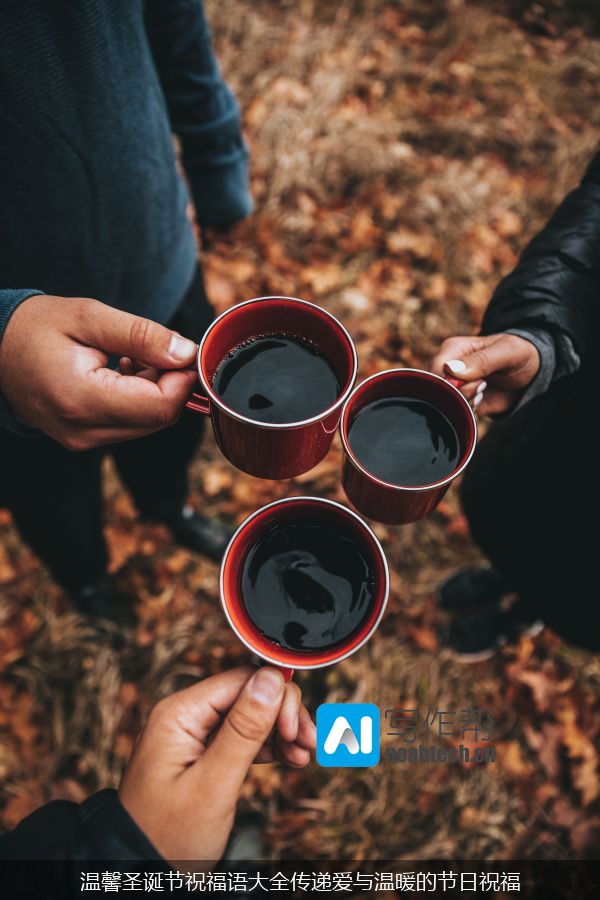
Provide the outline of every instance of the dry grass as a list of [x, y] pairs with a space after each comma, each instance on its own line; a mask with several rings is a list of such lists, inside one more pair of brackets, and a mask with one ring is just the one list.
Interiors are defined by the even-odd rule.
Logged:
[[[264, 292], [290, 293], [316, 299], [343, 319], [357, 341], [363, 374], [398, 363], [425, 365], [443, 336], [474, 329], [494, 284], [514, 263], [518, 250], [577, 178], [598, 141], [600, 47], [584, 11], [553, 3], [548, 14], [531, 13], [528, 4], [469, 4], [462, 2], [287, 2], [207, 2], [224, 70], [240, 97], [250, 138], [257, 214], [232, 242], [221, 240], [205, 258], [208, 286], [218, 307]], [[566, 755], [553, 703], [569, 702], [588, 744], [598, 737], [599, 660], [547, 636], [470, 669], [454, 663], [436, 644], [436, 628], [444, 622], [434, 603], [435, 586], [446, 573], [479, 557], [460, 518], [455, 490], [430, 520], [401, 529], [378, 528], [394, 572], [391, 606], [380, 632], [368, 648], [334, 669], [300, 677], [311, 709], [327, 700], [371, 700], [385, 707], [452, 708], [491, 706], [499, 764], [472, 768], [381, 765], [369, 771], [256, 769], [244, 791], [243, 807], [264, 814], [270, 854], [311, 858], [557, 858], [595, 853], [597, 808], [585, 790], [579, 757]], [[11, 825], [40, 801], [59, 795], [79, 799], [92, 789], [116, 783], [140, 722], [153, 700], [187, 681], [244, 660], [244, 652], [227, 630], [217, 605], [217, 568], [173, 547], [160, 529], [140, 526], [116, 478], [108, 471], [107, 531], [120, 581], [137, 598], [140, 623], [128, 646], [117, 655], [104, 635], [69, 612], [68, 603], [18, 539], [7, 517], [0, 526], [0, 577], [4, 675], [0, 687], [0, 775], [4, 783], [4, 824]], [[232, 472], [208, 437], [193, 469], [194, 499], [204, 508], [237, 522], [260, 503], [287, 493], [314, 492], [344, 500], [338, 482], [339, 446], [319, 468], [290, 486], [258, 482]], [[540, 734], [549, 748], [545, 755], [533, 749]], [[550, 709], [540, 701], [542, 689], [550, 693]]]

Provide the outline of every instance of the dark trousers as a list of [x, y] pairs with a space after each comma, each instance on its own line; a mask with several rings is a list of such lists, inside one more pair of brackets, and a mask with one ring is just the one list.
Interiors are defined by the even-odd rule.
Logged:
[[598, 601], [597, 528], [592, 525], [596, 515], [598, 489], [595, 471], [597, 389], [595, 376], [583, 373], [560, 381], [546, 394], [533, 401], [513, 416], [494, 424], [478, 448], [463, 481], [462, 500], [474, 537], [504, 579], [519, 594], [519, 610], [530, 618], [541, 618], [567, 641], [594, 650], [600, 649], [600, 605]]
[[[183, 505], [188, 491], [187, 468], [203, 433], [203, 416], [185, 410], [177, 425], [147, 437], [81, 453], [70, 452], [50, 438], [28, 439], [0, 430], [0, 504], [9, 508], [23, 539], [49, 567], [57, 580], [68, 589], [74, 589], [102, 576], [106, 572], [107, 552], [102, 531], [101, 465], [104, 454], [109, 452], [113, 457], [121, 477], [131, 492], [140, 513], [161, 520]], [[170, 326], [184, 335], [198, 342], [213, 318], [214, 312], [206, 297], [201, 272], [199, 268]]]

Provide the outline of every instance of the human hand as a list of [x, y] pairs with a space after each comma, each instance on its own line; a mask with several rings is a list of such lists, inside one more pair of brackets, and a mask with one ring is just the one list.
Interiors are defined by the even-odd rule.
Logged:
[[432, 363], [432, 371], [440, 375], [456, 378], [463, 382], [460, 390], [480, 414], [498, 414], [508, 411], [537, 374], [541, 364], [539, 352], [533, 343], [517, 335], [506, 333], [500, 333], [487, 336], [458, 336], [445, 340]]
[[[196, 382], [195, 370], [187, 368], [195, 359], [197, 345], [173, 331], [149, 320], [123, 312], [91, 299], [35, 295], [22, 302], [11, 316], [0, 343], [0, 390], [14, 413], [27, 423], [40, 429], [71, 450], [85, 450], [98, 445], [137, 438], [175, 423]], [[109, 354], [121, 355], [153, 368], [155, 376], [151, 378], [117, 372], [107, 368]]]
[[286, 685], [279, 670], [269, 667], [254, 669], [244, 667], [214, 676], [163, 700], [155, 706], [139, 739], [121, 783], [119, 794], [125, 808], [161, 854], [169, 860], [220, 860], [234, 822], [236, 805], [244, 780], [252, 762], [270, 762], [277, 758], [294, 767], [305, 767], [315, 746], [315, 728], [306, 709], [301, 703], [300, 689], [293, 682]]

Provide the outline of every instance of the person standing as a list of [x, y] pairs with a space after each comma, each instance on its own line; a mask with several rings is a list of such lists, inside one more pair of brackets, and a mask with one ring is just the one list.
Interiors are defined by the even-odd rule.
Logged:
[[[251, 213], [247, 150], [241, 134], [239, 106], [220, 74], [201, 0], [88, 0], [75, 4], [51, 0], [6, 0], [0, 23], [0, 113], [3, 124], [0, 166], [0, 503], [9, 507], [19, 531], [85, 613], [120, 620], [121, 608], [106, 573], [107, 553], [101, 530], [101, 462], [107, 445], [142, 516], [167, 524], [178, 543], [218, 560], [229, 538], [229, 529], [194, 512], [187, 504], [187, 468], [203, 431], [202, 417], [181, 411], [193, 386], [196, 345], [214, 315], [204, 289], [188, 207], [191, 194], [200, 227], [226, 228]], [[178, 135], [189, 192], [178, 170], [172, 133]]]
[[479, 337], [457, 336], [444, 342], [432, 365], [435, 372], [461, 379], [463, 392], [481, 413], [496, 417], [464, 477], [461, 498], [474, 538], [491, 562], [491, 567], [460, 572], [443, 585], [439, 593], [442, 606], [453, 614], [447, 642], [463, 659], [478, 660], [490, 656], [500, 646], [524, 633], [536, 634], [546, 623], [567, 641], [592, 650], [600, 649], [600, 608], [596, 599], [596, 530], [592, 524], [599, 496], [594, 470], [598, 428], [595, 418], [599, 386], [598, 347], [598, 318], [600, 306], [600, 152], [593, 159], [579, 187], [566, 197], [544, 228], [526, 247], [515, 270], [498, 285], [485, 314]]

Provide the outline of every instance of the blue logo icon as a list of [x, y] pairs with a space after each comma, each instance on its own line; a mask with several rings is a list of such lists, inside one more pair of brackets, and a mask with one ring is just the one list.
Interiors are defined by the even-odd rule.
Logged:
[[371, 767], [378, 763], [380, 758], [380, 714], [378, 706], [368, 703], [331, 703], [318, 706], [316, 719], [317, 731], [317, 762], [324, 767]]

